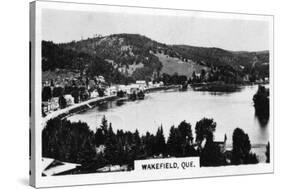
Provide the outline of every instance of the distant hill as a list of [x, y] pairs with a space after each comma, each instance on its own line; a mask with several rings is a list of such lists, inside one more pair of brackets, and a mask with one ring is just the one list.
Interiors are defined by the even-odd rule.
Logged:
[[121, 81], [128, 77], [132, 80], [145, 79], [150, 79], [154, 77], [158, 77], [164, 73], [171, 75], [175, 74], [184, 75], [190, 77], [193, 72], [199, 73], [203, 69], [208, 71], [214, 68], [224, 70], [220, 73], [228, 72], [232, 75], [240, 75], [241, 77], [247, 74], [254, 74], [259, 77], [265, 77], [269, 75], [269, 51], [255, 52], [235, 52], [217, 48], [196, 47], [185, 45], [167, 45], [153, 40], [145, 36], [134, 34], [115, 34], [113, 35], [90, 38], [83, 40], [60, 44], [55, 44], [51, 42], [42, 41], [42, 67], [43, 71], [49, 71], [58, 68], [62, 69], [81, 70], [90, 70], [89, 67], [94, 67], [100, 70], [94, 69], [98, 74], [103, 74], [108, 80], [116, 81], [117, 76]]

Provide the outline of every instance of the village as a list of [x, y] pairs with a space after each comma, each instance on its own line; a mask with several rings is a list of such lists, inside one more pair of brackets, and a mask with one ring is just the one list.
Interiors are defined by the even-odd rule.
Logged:
[[58, 110], [73, 106], [74, 105], [78, 105], [83, 102], [91, 100], [91, 101], [100, 99], [102, 96], [105, 100], [107, 97], [117, 97], [134, 101], [135, 100], [140, 100], [144, 99], [145, 93], [147, 91], [159, 88], [164, 87], [164, 83], [162, 81], [158, 82], [147, 82], [143, 80], [139, 80], [133, 83], [126, 85], [116, 84], [112, 85], [108, 85], [105, 80], [103, 76], [97, 76], [91, 80], [87, 78], [78, 77], [76, 78], [64, 78], [61, 80], [57, 79], [56, 81], [51, 80], [49, 81], [44, 81], [42, 84], [42, 113], [44, 117], [49, 114]]
[[[219, 72], [216, 70], [211, 70], [211, 73], [204, 70], [198, 73], [194, 72], [190, 78], [175, 75], [177, 79], [173, 79], [174, 75], [169, 78], [174, 82], [166, 82], [164, 76], [162, 79], [149, 81], [141, 80], [137, 80], [126, 85], [124, 84], [116, 84], [108, 83], [102, 74], [89, 79], [85, 73], [79, 73], [77, 72], [67, 76], [57, 76], [51, 79], [46, 79], [42, 81], [42, 113], [43, 117], [53, 112], [71, 107], [77, 107], [83, 102], [95, 102], [102, 98], [103, 100], [110, 99], [113, 97], [117, 97], [126, 100], [143, 100], [145, 96], [145, 93], [157, 90], [164, 90], [172, 88], [177, 88], [186, 90], [189, 84], [194, 90], [203, 91], [232, 92], [238, 89], [242, 83], [242, 85], [262, 84], [267, 84], [269, 81], [268, 77], [262, 78], [257, 78], [254, 80], [250, 80], [248, 73], [243, 77], [239, 85], [226, 82], [230, 79], [219, 76], [218, 80], [213, 81], [213, 80]], [[89, 103], [86, 103], [90, 109]]]

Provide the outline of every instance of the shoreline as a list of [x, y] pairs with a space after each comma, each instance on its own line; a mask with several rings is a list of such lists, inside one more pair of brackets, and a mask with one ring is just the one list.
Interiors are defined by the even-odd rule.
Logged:
[[[63, 118], [68, 117], [71, 115], [84, 111], [91, 109], [96, 106], [102, 103], [115, 100], [122, 99], [116, 95], [112, 95], [110, 96], [98, 97], [81, 102], [77, 104], [72, 105], [63, 109], [60, 109], [56, 111], [50, 113], [44, 117], [42, 119], [42, 123], [43, 127], [45, 126], [48, 120], [58, 117]], [[165, 86], [149, 88], [144, 90], [145, 93], [157, 92], [157, 91], [173, 89], [179, 89], [180, 87], [180, 85], [171, 85], [169, 86]]]
[[[102, 103], [116, 100], [120, 99], [124, 99], [124, 97], [119, 97], [116, 95], [110, 95], [112, 96], [107, 96], [94, 98], [72, 105], [63, 109], [60, 109], [56, 111], [50, 113], [44, 117], [42, 117], [42, 126], [44, 127], [46, 124], [48, 120], [58, 117], [61, 118], [65, 118], [70, 116], [74, 114], [89, 110], [96, 106], [97, 106]], [[165, 86], [155, 87], [144, 89], [144, 93], [149, 93], [166, 90], [177, 89], [181, 89], [181, 85], [168, 85], [170, 86]], [[252, 85], [259, 85], [254, 83], [253, 84], [245, 85], [236, 85], [240, 87]], [[203, 91], [201, 90], [196, 90], [196, 86], [189, 85], [195, 91]], [[200, 83], [199, 86], [203, 86], [202, 85], [206, 86], [211, 85], [208, 83], [204, 84]], [[213, 91], [208, 91], [211, 92], [215, 92]], [[219, 92], [221, 91], [216, 91]]]
[[[95, 108], [96, 106], [95, 107], [91, 107], [91, 105], [95, 104], [98, 106], [99, 106], [99, 102], [103, 103], [107, 103], [107, 102], [111, 103], [110, 100], [113, 102], [120, 100], [124, 99], [126, 98], [120, 98], [116, 96], [109, 96], [105, 97], [101, 97], [89, 100], [76, 105], [76, 107], [72, 107], [70, 111], [63, 111], [69, 113], [66, 115], [58, 115], [60, 116], [64, 116], [63, 118], [59, 117], [61, 119], [65, 119], [66, 116], [71, 116], [77, 114], [78, 114], [82, 111], [91, 111], [91, 108]], [[256, 154], [258, 157], [260, 162], [264, 162], [265, 160], [264, 152], [266, 149], [266, 147], [267, 143], [252, 143], [252, 152]], [[168, 86], [166, 87], [162, 87], [150, 89], [152, 90], [151, 96], [152, 95], [158, 92], [159, 90], [161, 94], [161, 90], [167, 89], [167, 90], [175, 88], [175, 86]], [[226, 143], [226, 148], [232, 148], [230, 143]], [[95, 114], [95, 111], [92, 112]], [[87, 105], [92, 104], [89, 106]], [[70, 112], [74, 111], [73, 112], [73, 113]]]
[[118, 98], [120, 98], [115, 95], [111, 95], [111, 96], [100, 97], [91, 99], [88, 100], [77, 104], [72, 105], [63, 109], [62, 109], [52, 112], [44, 117], [43, 116], [42, 121], [43, 127], [44, 127], [48, 120], [58, 117], [64, 117], [70, 114], [72, 114], [92, 108], [99, 103], [103, 103], [105, 101], [109, 101], [114, 100]]

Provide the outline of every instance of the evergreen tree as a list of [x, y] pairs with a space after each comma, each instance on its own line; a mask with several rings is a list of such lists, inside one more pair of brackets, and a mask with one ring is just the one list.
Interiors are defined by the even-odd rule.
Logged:
[[[111, 124], [110, 124], [106, 133], [105, 146], [105, 157], [107, 161], [114, 165], [115, 164], [119, 164], [122, 162], [118, 162], [118, 155], [117, 140], [116, 136], [112, 128]], [[103, 122], [107, 124], [107, 121]], [[104, 120], [106, 120], [105, 118]]]
[[105, 143], [105, 137], [106, 137], [102, 129], [100, 128], [99, 127], [96, 131], [95, 135], [96, 143], [97, 146], [101, 145]]
[[65, 99], [63, 95], [62, 94], [59, 98], [59, 105], [61, 109], [65, 108], [67, 105], [66, 99]]
[[147, 157], [152, 157], [150, 156], [154, 155], [154, 145], [155, 147], [154, 143], [155, 139], [154, 135], [153, 135], [148, 132], [146, 132], [146, 135], [142, 137], [143, 142], [145, 146], [145, 152]]
[[51, 87], [47, 86], [45, 86], [44, 88], [43, 86], [42, 93], [42, 101], [47, 101], [51, 99], [52, 98], [52, 94]]
[[93, 162], [96, 154], [95, 149], [95, 145], [94, 134], [89, 128], [87, 124], [82, 122], [72, 123], [67, 120], [60, 120], [59, 118], [55, 118], [48, 121], [45, 127], [42, 132], [42, 156], [45, 157], [53, 158], [60, 161], [70, 162], [85, 165]]
[[165, 155], [166, 153], [166, 147], [165, 138], [163, 133], [163, 129], [162, 125], [158, 128], [155, 138], [155, 142], [156, 152], [155, 150], [156, 155], [161, 155], [159, 154]]
[[180, 134], [178, 130], [178, 129], [173, 126], [170, 129], [170, 131], [167, 143], [167, 149], [168, 155], [177, 157], [181, 156], [182, 152], [182, 146]]
[[232, 142], [233, 140], [233, 145], [231, 163], [235, 165], [244, 164], [256, 163], [258, 162], [257, 158], [255, 154], [250, 153], [251, 148], [251, 144], [248, 135], [242, 129], [238, 128], [236, 128], [233, 133]]

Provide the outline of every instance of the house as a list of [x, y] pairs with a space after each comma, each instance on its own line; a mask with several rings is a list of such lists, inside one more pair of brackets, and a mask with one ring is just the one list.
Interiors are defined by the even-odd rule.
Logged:
[[151, 87], [149, 88], [153, 87], [153, 82], [151, 81], [148, 82], [148, 87]]
[[107, 96], [116, 95], [117, 93], [117, 87], [115, 86], [110, 86], [112, 87], [108, 87], [105, 91], [105, 93]]
[[67, 106], [70, 106], [74, 104], [74, 97], [72, 95], [68, 94], [66, 95], [64, 95], [65, 101], [66, 99]]
[[95, 90], [90, 93], [90, 98], [94, 98], [99, 97], [99, 93]]
[[42, 161], [43, 170], [42, 175], [45, 176], [50, 176], [59, 175], [70, 174], [74, 172], [76, 170], [82, 165], [78, 164], [70, 163], [66, 162], [62, 162], [51, 158], [44, 158], [43, 156]]
[[48, 110], [51, 111], [57, 111], [55, 110], [59, 109], [59, 97], [53, 97], [50, 101], [48, 106], [49, 106]]
[[127, 94], [131, 94], [136, 93], [139, 91], [139, 85], [137, 84], [131, 84], [127, 86]]
[[128, 170], [128, 166], [126, 165], [121, 165], [123, 166], [117, 165], [107, 165], [107, 166], [97, 169], [97, 172], [113, 172], [122, 171], [126, 171]]
[[117, 85], [117, 90], [120, 91], [126, 92], [127, 87], [124, 85]]
[[[220, 148], [220, 152], [223, 153], [227, 152], [226, 151], [226, 145], [227, 137], [225, 133], [224, 138], [220, 138], [219, 136], [216, 136], [213, 142], [214, 144]], [[201, 144], [201, 147], [204, 148], [206, 144], [207, 140], [205, 139], [204, 139]], [[197, 144], [194, 145], [195, 149], [198, 149], [199, 145]]]
[[145, 80], [139, 80], [137, 81], [136, 82], [137, 86], [138, 84], [138, 88], [142, 90], [146, 88], [147, 87], [146, 82]]
[[215, 137], [214, 144], [215, 144], [220, 147], [221, 151], [221, 153], [224, 153], [226, 150], [226, 144], [227, 138], [226, 134], [225, 134], [223, 139], [221, 139], [217, 137]]

